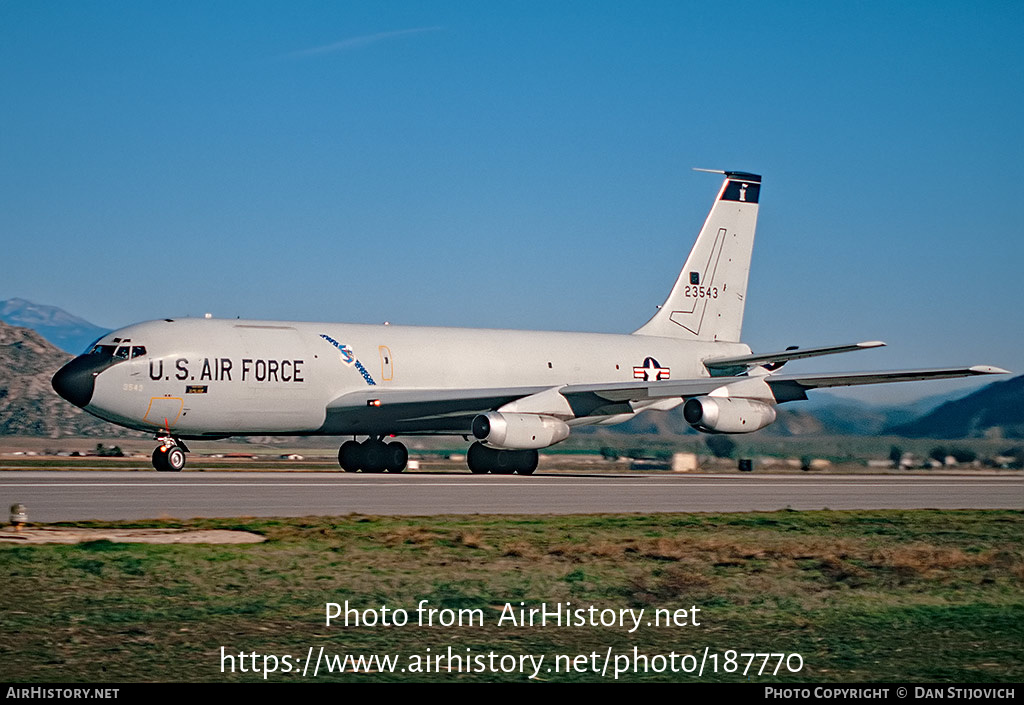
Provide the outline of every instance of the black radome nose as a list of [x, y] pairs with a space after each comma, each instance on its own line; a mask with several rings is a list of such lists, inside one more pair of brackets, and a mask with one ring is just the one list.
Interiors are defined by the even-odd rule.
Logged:
[[62, 367], [53, 377], [51, 383], [55, 391], [63, 398], [79, 407], [83, 408], [88, 405], [91, 400], [95, 386], [95, 377], [102, 368], [97, 366], [88, 356], [81, 356], [72, 360]]

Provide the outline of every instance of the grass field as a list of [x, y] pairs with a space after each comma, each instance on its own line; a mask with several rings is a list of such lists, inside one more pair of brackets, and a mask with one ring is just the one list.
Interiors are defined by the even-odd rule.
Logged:
[[[610, 681], [614, 671], [599, 672], [607, 655], [671, 655], [719, 654], [717, 674], [708, 664], [701, 680], [1020, 682], [1024, 677], [1024, 513], [1004, 511], [880, 511], [426, 518], [352, 516], [333, 518], [201, 520], [167, 523], [123, 523], [118, 526], [179, 526], [244, 529], [266, 535], [267, 542], [254, 545], [148, 545], [96, 542], [74, 546], [1, 546], [0, 657], [3, 681], [263, 681], [263, 673], [241, 673], [239, 652], [260, 654], [244, 664], [262, 670], [264, 654], [279, 656], [278, 670], [268, 680], [297, 681], [306, 654], [397, 654], [399, 667], [409, 667], [413, 657], [442, 653], [546, 656], [538, 681]], [[570, 602], [573, 608], [644, 609], [644, 623], [632, 633], [623, 627], [567, 626], [523, 627], [497, 623], [503, 604], [534, 606]], [[409, 672], [327, 673], [322, 665], [316, 681], [523, 681], [524, 673]], [[403, 627], [325, 626], [325, 603], [348, 603], [362, 610], [406, 609], [411, 623]], [[803, 670], [774, 676], [741, 673], [748, 660], [726, 661], [725, 651], [801, 654]], [[483, 626], [418, 627], [416, 608], [422, 599], [431, 607], [483, 615]], [[646, 626], [655, 609], [686, 610], [698, 606], [700, 626]], [[697, 674], [633, 672], [631, 666], [620, 681], [693, 681]], [[586, 672], [552, 672], [558, 656], [586, 655]], [[235, 656], [235, 673], [221, 671], [221, 646]], [[293, 673], [281, 673], [284, 654], [292, 658]]]

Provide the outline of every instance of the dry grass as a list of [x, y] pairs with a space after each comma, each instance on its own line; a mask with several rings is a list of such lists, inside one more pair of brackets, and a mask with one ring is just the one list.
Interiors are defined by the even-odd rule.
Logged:
[[462, 530], [455, 533], [454, 540], [456, 544], [469, 548], [488, 550], [491, 547], [484, 543], [482, 532], [474, 530]]
[[501, 555], [505, 557], [514, 558], [525, 558], [531, 560], [537, 559], [541, 554], [528, 542], [521, 539], [516, 541], [506, 542], [502, 544]]
[[624, 538], [614, 542], [598, 536], [592, 543], [558, 543], [547, 548], [546, 552], [550, 555], [578, 561], [593, 558], [620, 558], [632, 556], [668, 561], [675, 561], [698, 557], [716, 564], [732, 565], [754, 560], [813, 560], [829, 554], [843, 559], [855, 556], [864, 557], [865, 549], [860, 543], [848, 540], [813, 540], [802, 538], [785, 541], [772, 540], [764, 543], [761, 536], [713, 538], [684, 536], [644, 539]]
[[431, 546], [436, 544], [445, 535], [433, 531], [418, 527], [402, 527], [381, 533], [380, 539], [384, 545], [392, 547], [401, 545], [418, 546]]

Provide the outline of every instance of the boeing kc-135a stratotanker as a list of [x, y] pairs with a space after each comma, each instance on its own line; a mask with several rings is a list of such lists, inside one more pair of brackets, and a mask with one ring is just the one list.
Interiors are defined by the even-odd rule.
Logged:
[[778, 403], [806, 399], [807, 389], [1004, 373], [991, 366], [835, 374], [781, 374], [779, 369], [792, 360], [882, 346], [880, 341], [754, 354], [740, 339], [761, 184], [759, 174], [726, 171], [713, 206], [666, 301], [648, 322], [630, 335], [221, 319], [166, 319], [135, 324], [107, 334], [56, 373], [51, 383], [60, 396], [100, 418], [128, 428], [154, 433], [160, 444], [152, 456], [156, 470], [179, 471], [185, 466], [186, 440], [218, 439], [238, 435], [314, 435], [353, 436], [339, 447], [339, 462], [343, 471], [402, 472], [409, 458], [406, 446], [392, 437], [434, 434], [474, 437], [466, 458], [472, 473], [534, 473], [539, 450], [566, 440], [574, 426], [619, 423], [644, 410], [668, 410], [683, 404], [683, 416], [694, 428], [707, 433], [751, 433], [774, 422]]

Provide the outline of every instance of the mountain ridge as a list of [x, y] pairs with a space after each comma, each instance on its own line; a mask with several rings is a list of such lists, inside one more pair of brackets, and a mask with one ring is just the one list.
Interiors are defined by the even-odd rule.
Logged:
[[55, 438], [67, 435], [117, 437], [132, 435], [129, 431], [95, 418], [60, 398], [52, 388], [50, 381], [54, 373], [72, 357], [29, 328], [12, 326], [0, 321], [0, 435], [45, 436]]
[[963, 438], [992, 436], [1017, 439], [1024, 438], [1024, 375], [1002, 381], [994, 382], [960, 399], [944, 403], [933, 410], [911, 421], [887, 427], [887, 432], [910, 437]]
[[44, 338], [66, 352], [76, 354], [82, 352], [87, 345], [109, 331], [55, 306], [35, 303], [18, 297], [0, 301], [0, 320], [9, 325], [32, 329]]

